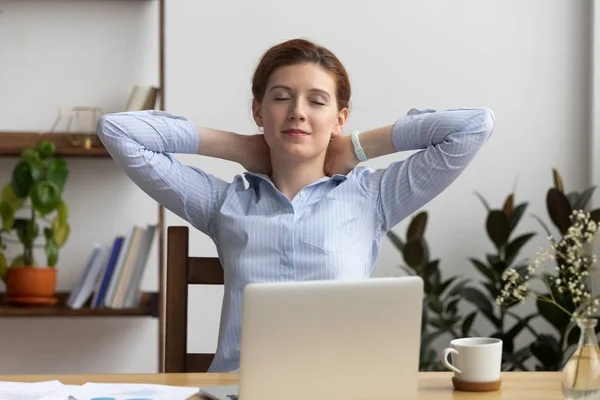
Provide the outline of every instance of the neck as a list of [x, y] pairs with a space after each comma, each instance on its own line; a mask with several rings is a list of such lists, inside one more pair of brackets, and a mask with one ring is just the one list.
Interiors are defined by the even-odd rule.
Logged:
[[292, 159], [286, 159], [282, 157], [275, 157], [271, 154], [272, 170], [271, 178], [276, 188], [290, 200], [292, 200], [300, 190], [312, 183], [324, 177], [323, 164], [324, 160], [320, 157], [310, 160], [296, 161]]

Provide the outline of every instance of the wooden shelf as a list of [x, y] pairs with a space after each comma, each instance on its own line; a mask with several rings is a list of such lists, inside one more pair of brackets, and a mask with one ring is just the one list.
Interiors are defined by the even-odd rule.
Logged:
[[[0, 131], [0, 156], [9, 156], [14, 157], [19, 156], [23, 149], [28, 148], [35, 147], [39, 140], [47, 140], [53, 142], [56, 148], [56, 155], [62, 157], [75, 157], [110, 158], [109, 154], [98, 138], [95, 134], [71, 133], [70, 137], [64, 133], [53, 133], [41, 134], [38, 132], [16, 131]], [[93, 145], [89, 150], [82, 147], [77, 147], [72, 144], [71, 139], [78, 139], [91, 136]]]
[[154, 292], [143, 292], [139, 307], [131, 309], [112, 309], [108, 308], [94, 309], [89, 309], [89, 302], [80, 309], [72, 309], [66, 306], [66, 302], [69, 296], [69, 292], [59, 292], [55, 295], [59, 300], [57, 304], [53, 306], [16, 306], [10, 305], [5, 302], [5, 293], [0, 293], [0, 317], [97, 317], [134, 316], [144, 316], [156, 318], [158, 315], [158, 293]]

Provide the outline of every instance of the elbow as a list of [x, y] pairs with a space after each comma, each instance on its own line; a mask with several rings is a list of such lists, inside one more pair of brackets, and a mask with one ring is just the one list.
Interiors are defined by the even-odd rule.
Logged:
[[124, 131], [120, 127], [116, 120], [118, 117], [114, 114], [105, 114], [100, 116], [97, 122], [96, 131], [97, 135], [104, 145], [107, 146], [109, 141], [116, 138], [120, 137], [124, 135]]
[[494, 130], [495, 122], [495, 116], [492, 110], [485, 108], [481, 108], [479, 117], [480, 123], [480, 129], [481, 133], [486, 141], [492, 134]]

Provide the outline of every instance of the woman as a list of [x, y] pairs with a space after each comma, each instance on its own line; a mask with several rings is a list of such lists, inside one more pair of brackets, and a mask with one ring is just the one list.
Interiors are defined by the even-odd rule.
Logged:
[[[389, 125], [352, 135], [341, 135], [349, 113], [350, 83], [344, 67], [330, 51], [306, 40], [298, 39], [282, 43], [268, 50], [260, 61], [253, 78], [253, 117], [262, 135], [243, 135], [195, 126], [185, 118], [158, 111], [125, 112], [102, 116], [97, 133], [113, 158], [132, 180], [151, 197], [213, 239], [224, 269], [225, 288], [217, 351], [210, 372], [231, 372], [239, 369], [240, 324], [242, 292], [245, 285], [252, 282], [322, 279], [353, 279], [369, 277], [376, 261], [380, 244], [387, 231], [439, 194], [464, 170], [491, 134], [494, 122], [493, 113], [483, 108], [423, 112], [412, 110]], [[247, 189], [240, 175], [228, 183], [196, 168], [182, 165], [170, 153], [194, 153], [240, 163], [246, 170]], [[374, 170], [358, 165], [361, 161], [406, 150], [423, 150], [402, 161], [395, 162], [384, 169]]]

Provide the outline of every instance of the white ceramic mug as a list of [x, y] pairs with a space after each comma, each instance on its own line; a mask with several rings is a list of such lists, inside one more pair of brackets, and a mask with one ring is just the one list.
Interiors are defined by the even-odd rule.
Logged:
[[[468, 382], [493, 382], [500, 379], [502, 356], [502, 340], [495, 338], [490, 338], [481, 337], [477, 338], [463, 338], [452, 340], [450, 343], [451, 347], [444, 349], [443, 353], [442, 362], [445, 367], [454, 372], [455, 378]], [[452, 355], [452, 362], [448, 361], [448, 355]]]

